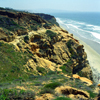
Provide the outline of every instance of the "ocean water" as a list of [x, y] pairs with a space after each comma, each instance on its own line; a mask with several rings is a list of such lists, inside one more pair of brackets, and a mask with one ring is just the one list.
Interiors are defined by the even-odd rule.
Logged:
[[65, 13], [54, 13], [53, 15], [55, 16], [58, 23], [71, 33], [75, 34], [75, 33], [81, 36], [82, 37], [87, 38], [85, 39], [89, 39], [96, 42], [100, 44], [100, 13], [94, 12], [67, 12]]

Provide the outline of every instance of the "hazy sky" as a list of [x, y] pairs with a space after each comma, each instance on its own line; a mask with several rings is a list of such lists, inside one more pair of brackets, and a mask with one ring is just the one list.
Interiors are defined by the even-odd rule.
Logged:
[[81, 12], [85, 11], [100, 12], [100, 0], [0, 0], [0, 7], [8, 7], [16, 9], [28, 10], [39, 11], [46, 10], [46, 12], [49, 8], [52, 12], [54, 8], [55, 12], [56, 10], [60, 10], [73, 11], [83, 11]]

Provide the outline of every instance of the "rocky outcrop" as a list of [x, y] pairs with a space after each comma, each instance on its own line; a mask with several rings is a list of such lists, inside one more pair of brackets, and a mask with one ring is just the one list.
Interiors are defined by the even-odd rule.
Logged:
[[8, 42], [9, 42], [14, 40], [12, 39], [11, 39], [8, 41], [8, 39], [6, 38], [11, 37], [10, 35], [12, 34], [17, 36], [18, 35], [27, 35], [28, 31], [34, 30], [36, 31], [43, 26], [43, 24], [49, 25], [48, 24], [48, 22], [40, 17], [40, 16], [33, 14], [22, 12], [15, 12], [7, 11], [3, 9], [4, 10], [0, 10], [0, 27], [4, 29], [1, 29], [4, 31], [0, 31], [1, 36], [0, 37], [3, 37], [1, 38], [0, 39], [7, 41]]
[[[49, 68], [50, 70], [52, 69], [53, 71], [60, 68], [57, 67], [64, 65], [62, 64], [65, 64], [66, 68], [70, 68], [71, 73], [74, 74], [76, 73], [83, 77], [86, 77], [92, 80], [92, 72], [89, 65], [87, 60], [87, 56], [84, 50], [84, 46], [79, 44], [79, 43], [76, 39], [75, 40], [71, 34], [67, 33], [60, 28], [56, 26], [55, 25], [55, 29], [51, 30], [53, 29], [45, 30], [47, 29], [42, 29], [41, 28], [42, 32], [41, 34], [37, 32], [33, 32], [32, 35], [29, 35], [29, 32], [28, 35], [25, 37], [29, 38], [27, 43], [26, 41], [25, 43], [25, 38], [23, 37], [21, 42], [17, 43], [17, 45], [20, 49], [21, 50], [23, 49], [24, 53], [25, 51], [35, 56], [31, 59], [32, 61], [30, 65], [28, 61], [27, 64], [28, 65], [26, 65], [28, 69], [31, 68], [34, 70], [37, 66], [39, 66], [45, 68]], [[50, 34], [48, 34], [48, 32], [54, 34], [52, 38], [52, 35]], [[33, 62], [34, 64], [34, 65], [32, 64]], [[35, 66], [35, 68], [32, 67]], [[27, 47], [27, 51], [26, 49]]]
[[44, 14], [33, 14], [22, 12], [12, 12], [4, 10], [0, 10], [0, 27], [3, 27], [1, 28], [0, 29], [0, 40], [5, 40], [3, 41], [9, 42], [15, 45], [16, 49], [26, 53], [31, 54], [31, 56], [29, 60], [27, 62], [25, 66], [26, 66], [28, 70], [30, 69], [35, 70], [37, 66], [39, 66], [45, 68], [51, 69], [55, 70], [60, 68], [59, 67], [64, 65], [67, 70], [68, 68], [70, 73], [71, 71], [71, 74], [76, 74], [76, 73], [83, 77], [86, 77], [92, 80], [92, 72], [88, 62], [86, 52], [85, 54], [84, 46], [80, 44], [79, 45], [79, 41], [73, 38], [73, 34], [69, 34], [68, 31], [65, 30], [54, 24], [57, 24], [55, 19], [53, 16]]
[[55, 89], [56, 93], [62, 94], [74, 99], [77, 98], [75, 99], [79, 99], [88, 100], [89, 98], [90, 97], [88, 92], [81, 90], [79, 90], [75, 88], [68, 86], [60, 86], [62, 87], [58, 87]]
[[33, 14], [38, 15], [42, 18], [50, 22], [50, 23], [55, 24], [58, 26], [60, 25], [56, 22], [56, 21], [55, 17], [51, 15], [40, 13], [35, 13]]
[[94, 83], [92, 81], [84, 77], [80, 77], [79, 75], [75, 74], [73, 74], [73, 77], [81, 80], [82, 81], [87, 83], [87, 85], [92, 85]]
[[17, 13], [7, 11], [3, 10], [0, 10], [0, 15], [6, 16], [10, 18], [18, 19], [23, 18], [29, 18], [26, 20], [30, 20], [31, 19], [37, 21], [39, 23], [45, 23], [45, 20], [44, 20], [40, 17], [37, 15], [25, 13], [22, 12], [21, 14], [21, 12]]

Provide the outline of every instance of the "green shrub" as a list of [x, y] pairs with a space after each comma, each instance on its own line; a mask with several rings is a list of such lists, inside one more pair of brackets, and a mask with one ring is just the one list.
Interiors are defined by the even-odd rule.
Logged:
[[72, 100], [70, 98], [64, 97], [57, 97], [57, 98], [53, 100]]
[[36, 25], [31, 25], [31, 29], [35, 31], [36, 31], [43, 25], [36, 23]]
[[41, 90], [39, 94], [43, 94], [48, 93], [54, 94], [54, 90], [50, 88], [45, 88], [41, 89]]
[[87, 91], [90, 95], [91, 98], [95, 98], [97, 95], [98, 94], [91, 92], [93, 91]]
[[50, 71], [52, 70], [48, 71], [47, 75], [57, 74], [56, 73], [55, 71]]
[[52, 25], [51, 23], [47, 23], [42, 26], [48, 29], [50, 29]]
[[67, 43], [68, 48], [71, 48], [72, 40], [70, 39]]
[[35, 86], [39, 86], [42, 85], [41, 82], [35, 82]]
[[57, 35], [58, 34], [50, 30], [47, 30], [46, 32], [47, 36], [51, 38], [52, 40], [54, 36], [55, 38]]
[[[5, 95], [0, 95], [0, 100], [7, 100], [7, 96], [6, 98]], [[8, 98], [8, 100], [9, 100], [9, 99]]]
[[29, 42], [29, 38], [27, 34], [24, 38], [24, 42], [28, 43]]
[[71, 59], [69, 59], [66, 64], [67, 66], [71, 66], [73, 63]]
[[73, 43], [72, 39], [71, 41], [70, 39], [67, 43], [67, 48], [68, 46], [69, 51], [71, 54], [71, 58], [76, 58], [77, 54], [76, 54], [71, 46]]
[[3, 42], [0, 42], [0, 46], [3, 46]]
[[48, 72], [44, 69], [46, 68], [38, 67], [36, 68], [38, 72], [43, 74], [44, 75]]
[[19, 25], [14, 21], [13, 20], [3, 16], [0, 16], [0, 27], [2, 27], [8, 30], [9, 31], [15, 31], [21, 29], [25, 29], [25, 28]]
[[20, 90], [20, 93], [23, 94], [25, 93], [25, 90]]
[[16, 90], [6, 89], [4, 89], [0, 91], [0, 100], [10, 100], [9, 97], [11, 94], [14, 95], [16, 95]]
[[55, 89], [57, 87], [61, 86], [61, 83], [57, 82], [54, 82], [52, 83], [47, 84], [43, 87], [48, 88]]
[[62, 68], [62, 72], [69, 75], [72, 75], [72, 70], [71, 66], [72, 64], [71, 60], [68, 60], [67, 63], [60, 67], [61, 70]]

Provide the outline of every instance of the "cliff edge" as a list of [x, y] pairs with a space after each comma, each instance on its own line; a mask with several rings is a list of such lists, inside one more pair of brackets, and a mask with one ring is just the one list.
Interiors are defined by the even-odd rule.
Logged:
[[[74, 38], [73, 39], [73, 34], [67, 33], [69, 32], [61, 28], [54, 17], [50, 15], [40, 14], [34, 14], [9, 10], [10, 11], [4, 9], [0, 10], [0, 53], [1, 57], [0, 59], [1, 77], [0, 81], [6, 81], [7, 78], [9, 81], [14, 80], [21, 77], [23, 78], [32, 77], [36, 77], [37, 75], [42, 76], [52, 73], [56, 73], [62, 75], [64, 75], [68, 77], [72, 77], [74, 75], [72, 74], [77, 74], [82, 77], [85, 77], [91, 80], [93, 80], [91, 68], [90, 69], [89, 63], [87, 59], [87, 55], [84, 49], [84, 46], [79, 43], [79, 41]], [[85, 98], [89, 98], [89, 96], [85, 96]]]

